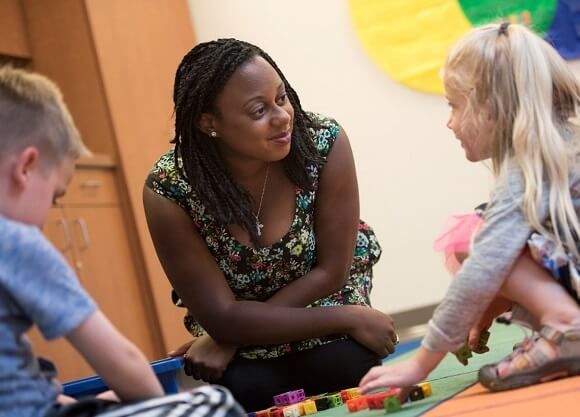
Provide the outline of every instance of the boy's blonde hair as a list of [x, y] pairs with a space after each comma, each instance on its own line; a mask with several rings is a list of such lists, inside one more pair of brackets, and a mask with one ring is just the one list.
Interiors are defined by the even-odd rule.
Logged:
[[[467, 98], [466, 119], [478, 132], [489, 119], [494, 125], [491, 137], [491, 156], [495, 175], [499, 177], [507, 161], [514, 161], [523, 173], [525, 184], [523, 207], [526, 218], [533, 228], [552, 237], [556, 242], [562, 244], [579, 260], [578, 241], [580, 227], [569, 189], [569, 171], [578, 167], [578, 141], [580, 130], [577, 123], [580, 89], [578, 82], [566, 63], [548, 43], [522, 25], [504, 23], [488, 25], [473, 29], [454, 46], [448, 55], [443, 71], [444, 82]], [[549, 188], [549, 215], [553, 228], [547, 228], [538, 219], [542, 197], [544, 180]]]
[[18, 152], [28, 146], [36, 146], [39, 150], [41, 163], [46, 168], [53, 167], [62, 161], [64, 157], [76, 158], [90, 154], [80, 138], [78, 131], [66, 106], [63, 101], [61, 92], [55, 84], [44, 76], [8, 66], [0, 67], [0, 160], [13, 153]]

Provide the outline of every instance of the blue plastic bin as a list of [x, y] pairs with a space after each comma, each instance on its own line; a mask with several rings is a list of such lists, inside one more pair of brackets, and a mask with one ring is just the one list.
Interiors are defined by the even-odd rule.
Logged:
[[[173, 394], [179, 392], [179, 388], [177, 382], [177, 373], [183, 365], [183, 359], [179, 358], [169, 358], [152, 362], [151, 365], [166, 394]], [[94, 376], [68, 382], [63, 385], [64, 394], [73, 397], [78, 398], [88, 396], [93, 396], [109, 389], [99, 376]]]

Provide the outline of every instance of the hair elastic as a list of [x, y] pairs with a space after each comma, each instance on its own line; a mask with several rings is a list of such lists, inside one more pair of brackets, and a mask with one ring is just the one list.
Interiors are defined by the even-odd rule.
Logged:
[[503, 35], [507, 36], [508, 34], [507, 29], [508, 31], [508, 25], [509, 27], [510, 23], [509, 21], [505, 21], [500, 24], [498, 31], [498, 37], [502, 35]]

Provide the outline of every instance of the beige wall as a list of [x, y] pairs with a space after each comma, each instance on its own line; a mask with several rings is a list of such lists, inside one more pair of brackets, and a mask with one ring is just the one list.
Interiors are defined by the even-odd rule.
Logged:
[[378, 69], [362, 49], [349, 19], [347, 0], [211, 0], [189, 0], [197, 40], [205, 41], [220, 37], [235, 37], [258, 44], [272, 55], [300, 95], [305, 108], [331, 115], [338, 119], [349, 135], [356, 158], [361, 199], [361, 216], [375, 228], [384, 249], [383, 257], [376, 270], [373, 300], [376, 307], [388, 312], [397, 312], [437, 302], [441, 299], [449, 282], [441, 257], [432, 250], [432, 242], [449, 213], [469, 210], [487, 198], [492, 176], [484, 165], [466, 162], [459, 144], [445, 126], [448, 110], [444, 98], [416, 92], [396, 83]]

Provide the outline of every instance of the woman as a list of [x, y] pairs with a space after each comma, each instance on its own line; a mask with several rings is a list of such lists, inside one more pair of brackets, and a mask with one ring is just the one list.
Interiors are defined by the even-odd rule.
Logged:
[[345, 132], [331, 119], [302, 110], [298, 97], [272, 59], [258, 47], [235, 39], [222, 39], [197, 45], [183, 59], [177, 70], [174, 91], [175, 117], [175, 148], [160, 158], [147, 178], [144, 194], [146, 217], [158, 256], [175, 291], [175, 302], [186, 307], [185, 325], [196, 338], [175, 352], [185, 354], [187, 371], [196, 378], [227, 386], [248, 411], [271, 406], [273, 395], [303, 387], [308, 395], [355, 386], [365, 372], [394, 350], [396, 337], [390, 317], [368, 306], [373, 264], [377, 261], [381, 250], [371, 229], [359, 220], [358, 190], [352, 153]]

